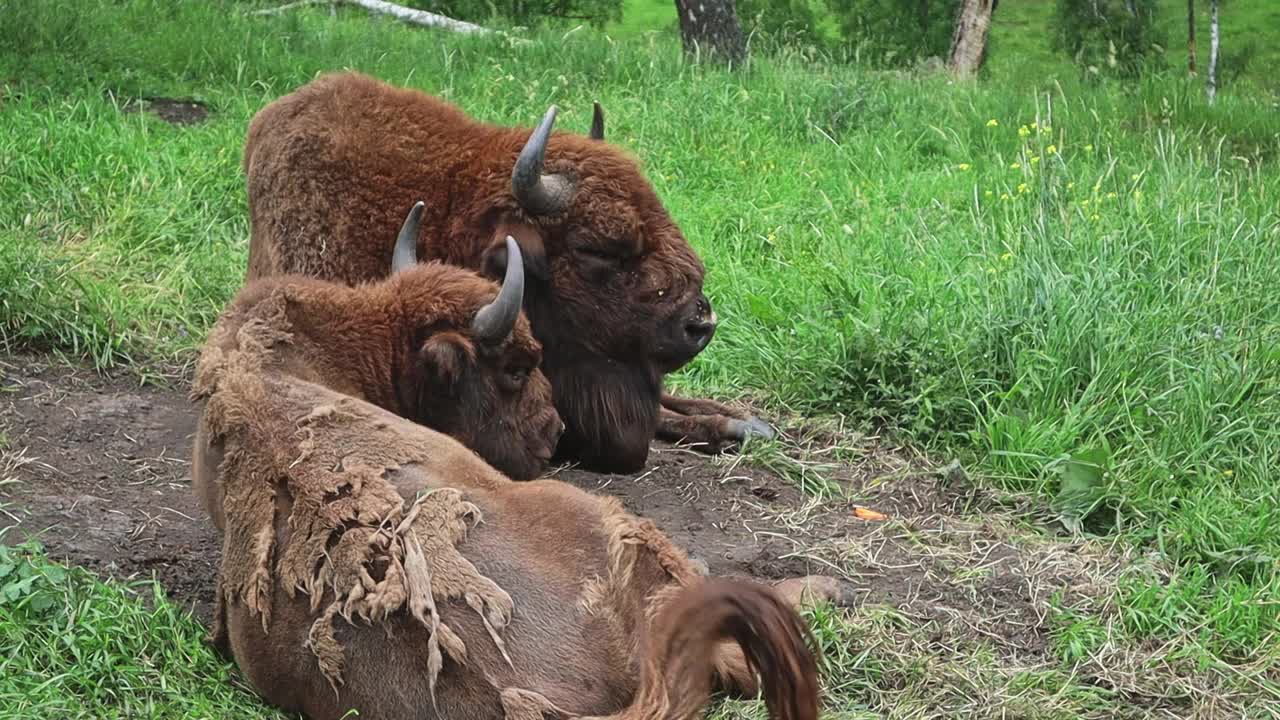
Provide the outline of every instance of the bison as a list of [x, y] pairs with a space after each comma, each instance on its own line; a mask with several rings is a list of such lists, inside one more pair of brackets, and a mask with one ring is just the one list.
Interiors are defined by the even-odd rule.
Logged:
[[552, 105], [536, 129], [506, 128], [479, 122], [441, 99], [349, 72], [325, 75], [264, 107], [250, 123], [243, 157], [252, 229], [247, 278], [293, 273], [356, 284], [386, 276], [391, 266], [390, 238], [402, 209], [419, 196], [429, 200], [417, 249], [420, 255], [500, 278], [508, 261], [504, 237], [514, 236], [524, 254], [529, 275], [524, 304], [535, 335], [544, 347], [543, 367], [552, 385], [555, 405], [567, 425], [556, 456], [601, 471], [634, 471], [645, 464], [651, 439], [688, 440], [713, 450], [752, 434], [773, 435], [763, 422], [714, 401], [673, 397], [663, 391], [663, 376], [686, 365], [709, 344], [718, 320], [703, 290], [704, 266], [631, 157], [603, 141], [603, 116], [597, 104], [591, 135], [551, 134], [558, 110]]
[[840, 598], [840, 589], [830, 577], [796, 578], [775, 586], [701, 576], [685, 554], [650, 523], [626, 513], [617, 501], [548, 478], [519, 483], [504, 477], [452, 438], [297, 375], [276, 356], [275, 332], [266, 325], [244, 324], [239, 347], [229, 352], [213, 345], [196, 378], [197, 396], [205, 401], [203, 422], [217, 429], [223, 460], [196, 472], [219, 473], [213, 500], [223, 517], [223, 547], [211, 638], [270, 703], [316, 720], [345, 717], [352, 708], [363, 717], [468, 720], [535, 720], [606, 717], [630, 720], [690, 720], [699, 714], [714, 687], [752, 695], [761, 688], [774, 720], [817, 720], [816, 662], [797, 607], [803, 598]]
[[[294, 374], [366, 400], [400, 416], [450, 434], [507, 475], [520, 480], [534, 478], [546, 468], [564, 427], [552, 402], [549, 382], [539, 368], [541, 351], [521, 310], [524, 276], [519, 247], [512, 238], [506, 241], [511, 256], [501, 288], [471, 271], [435, 262], [418, 264], [414, 252], [422, 203], [416, 204], [403, 224], [390, 278], [354, 287], [313, 278], [283, 275], [248, 283], [226, 308], [211, 333], [203, 362], [215, 362], [240, 344], [245, 326], [270, 327], [279, 337], [275, 358]], [[195, 449], [202, 451], [205, 429], [201, 426]]]

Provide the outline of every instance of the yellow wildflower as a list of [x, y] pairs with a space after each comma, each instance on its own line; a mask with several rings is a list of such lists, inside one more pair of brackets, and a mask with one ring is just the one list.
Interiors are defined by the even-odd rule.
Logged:
[[1008, 261], [1012, 259], [1012, 254], [1008, 252], [1004, 252], [1000, 257], [1000, 261]]
[[1020, 194], [1024, 194], [1028, 192], [1029, 188], [1027, 183], [1020, 183], [1017, 188], [1017, 192]]
[[1070, 190], [1074, 188], [1075, 184], [1074, 182], [1068, 182], [1067, 186], [1066, 184], [1066, 189]]
[[1090, 203], [1090, 199], [1085, 199], [1081, 201], [1081, 207], [1088, 207]]
[[1051, 134], [1051, 128], [1048, 126], [1043, 126], [1040, 131], [1042, 135], [1047, 135]]
[[986, 124], [987, 127], [996, 127], [1000, 124], [997, 119], [991, 118]]
[[1007, 193], [1002, 193], [1000, 197], [1001, 200], [1005, 201], [1010, 200], [1010, 195]]
[[956, 166], [961, 171], [968, 171], [971, 167], [969, 163], [961, 163]]
[[1030, 160], [1030, 164], [1034, 165], [1038, 164], [1040, 161], [1040, 157], [1038, 156], [1033, 156]]
[[1141, 173], [1136, 173], [1131, 176], [1131, 180], [1135, 182], [1137, 182], [1141, 177]]
[[1107, 199], [1115, 199], [1118, 195], [1114, 192], [1109, 192], [1107, 195]]
[[1021, 163], [1017, 162], [1015, 162], [1010, 165], [1010, 169], [1015, 169], [1013, 170], [1021, 169]]
[[1091, 144], [1086, 144], [1084, 147], [1085, 152], [1089, 153], [1093, 152], [1094, 148], [1095, 147]]
[[987, 268], [987, 270], [986, 270], [988, 274], [993, 274], [997, 273], [995, 268]]
[[1019, 127], [1018, 132], [1019, 137], [1027, 137], [1030, 133], [1030, 131], [1026, 125], [1022, 125], [1024, 126]]
[[989, 198], [993, 196], [993, 191], [989, 190], [988, 190], [984, 192], [984, 197]]
[[1096, 213], [1090, 216], [1092, 221], [1096, 221], [1100, 220], [1100, 216]]
[[1234, 474], [1232, 470], [1230, 469], [1225, 469], [1221, 472], [1223, 476], [1230, 477]]
[[1051, 144], [1046, 147], [1045, 152], [1049, 155], [1053, 155], [1057, 153], [1056, 145]]
[[1034, 130], [1038, 128], [1038, 123], [1033, 121], [1034, 122], [1030, 123], [1030, 128]]

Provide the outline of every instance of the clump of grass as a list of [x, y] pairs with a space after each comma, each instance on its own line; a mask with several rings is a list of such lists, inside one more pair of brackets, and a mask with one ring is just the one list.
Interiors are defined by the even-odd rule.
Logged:
[[84, 570], [65, 567], [47, 560], [37, 546], [0, 546], [0, 648], [0, 713], [5, 717], [201, 717], [286, 718], [266, 707], [243, 684], [229, 664], [217, 656], [204, 641], [205, 630], [186, 612], [173, 605], [154, 581], [126, 585], [99, 581]]

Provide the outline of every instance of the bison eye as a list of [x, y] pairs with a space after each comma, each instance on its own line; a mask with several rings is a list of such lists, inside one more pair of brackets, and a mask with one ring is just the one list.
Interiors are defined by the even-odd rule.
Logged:
[[574, 253], [586, 258], [601, 262], [616, 262], [618, 258], [613, 254], [592, 246], [581, 246], [573, 249]]
[[507, 389], [511, 391], [519, 390], [526, 383], [531, 372], [531, 368], [524, 366], [510, 366], [504, 370], [503, 377], [503, 382]]

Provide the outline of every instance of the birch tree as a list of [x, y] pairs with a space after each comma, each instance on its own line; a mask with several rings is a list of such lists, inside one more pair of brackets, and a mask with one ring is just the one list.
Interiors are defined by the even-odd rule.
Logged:
[[1219, 0], [1210, 0], [1210, 53], [1207, 74], [1207, 81], [1206, 90], [1208, 102], [1212, 105], [1216, 99], [1217, 81], [1217, 65], [1219, 57], [1220, 30], [1219, 23]]

